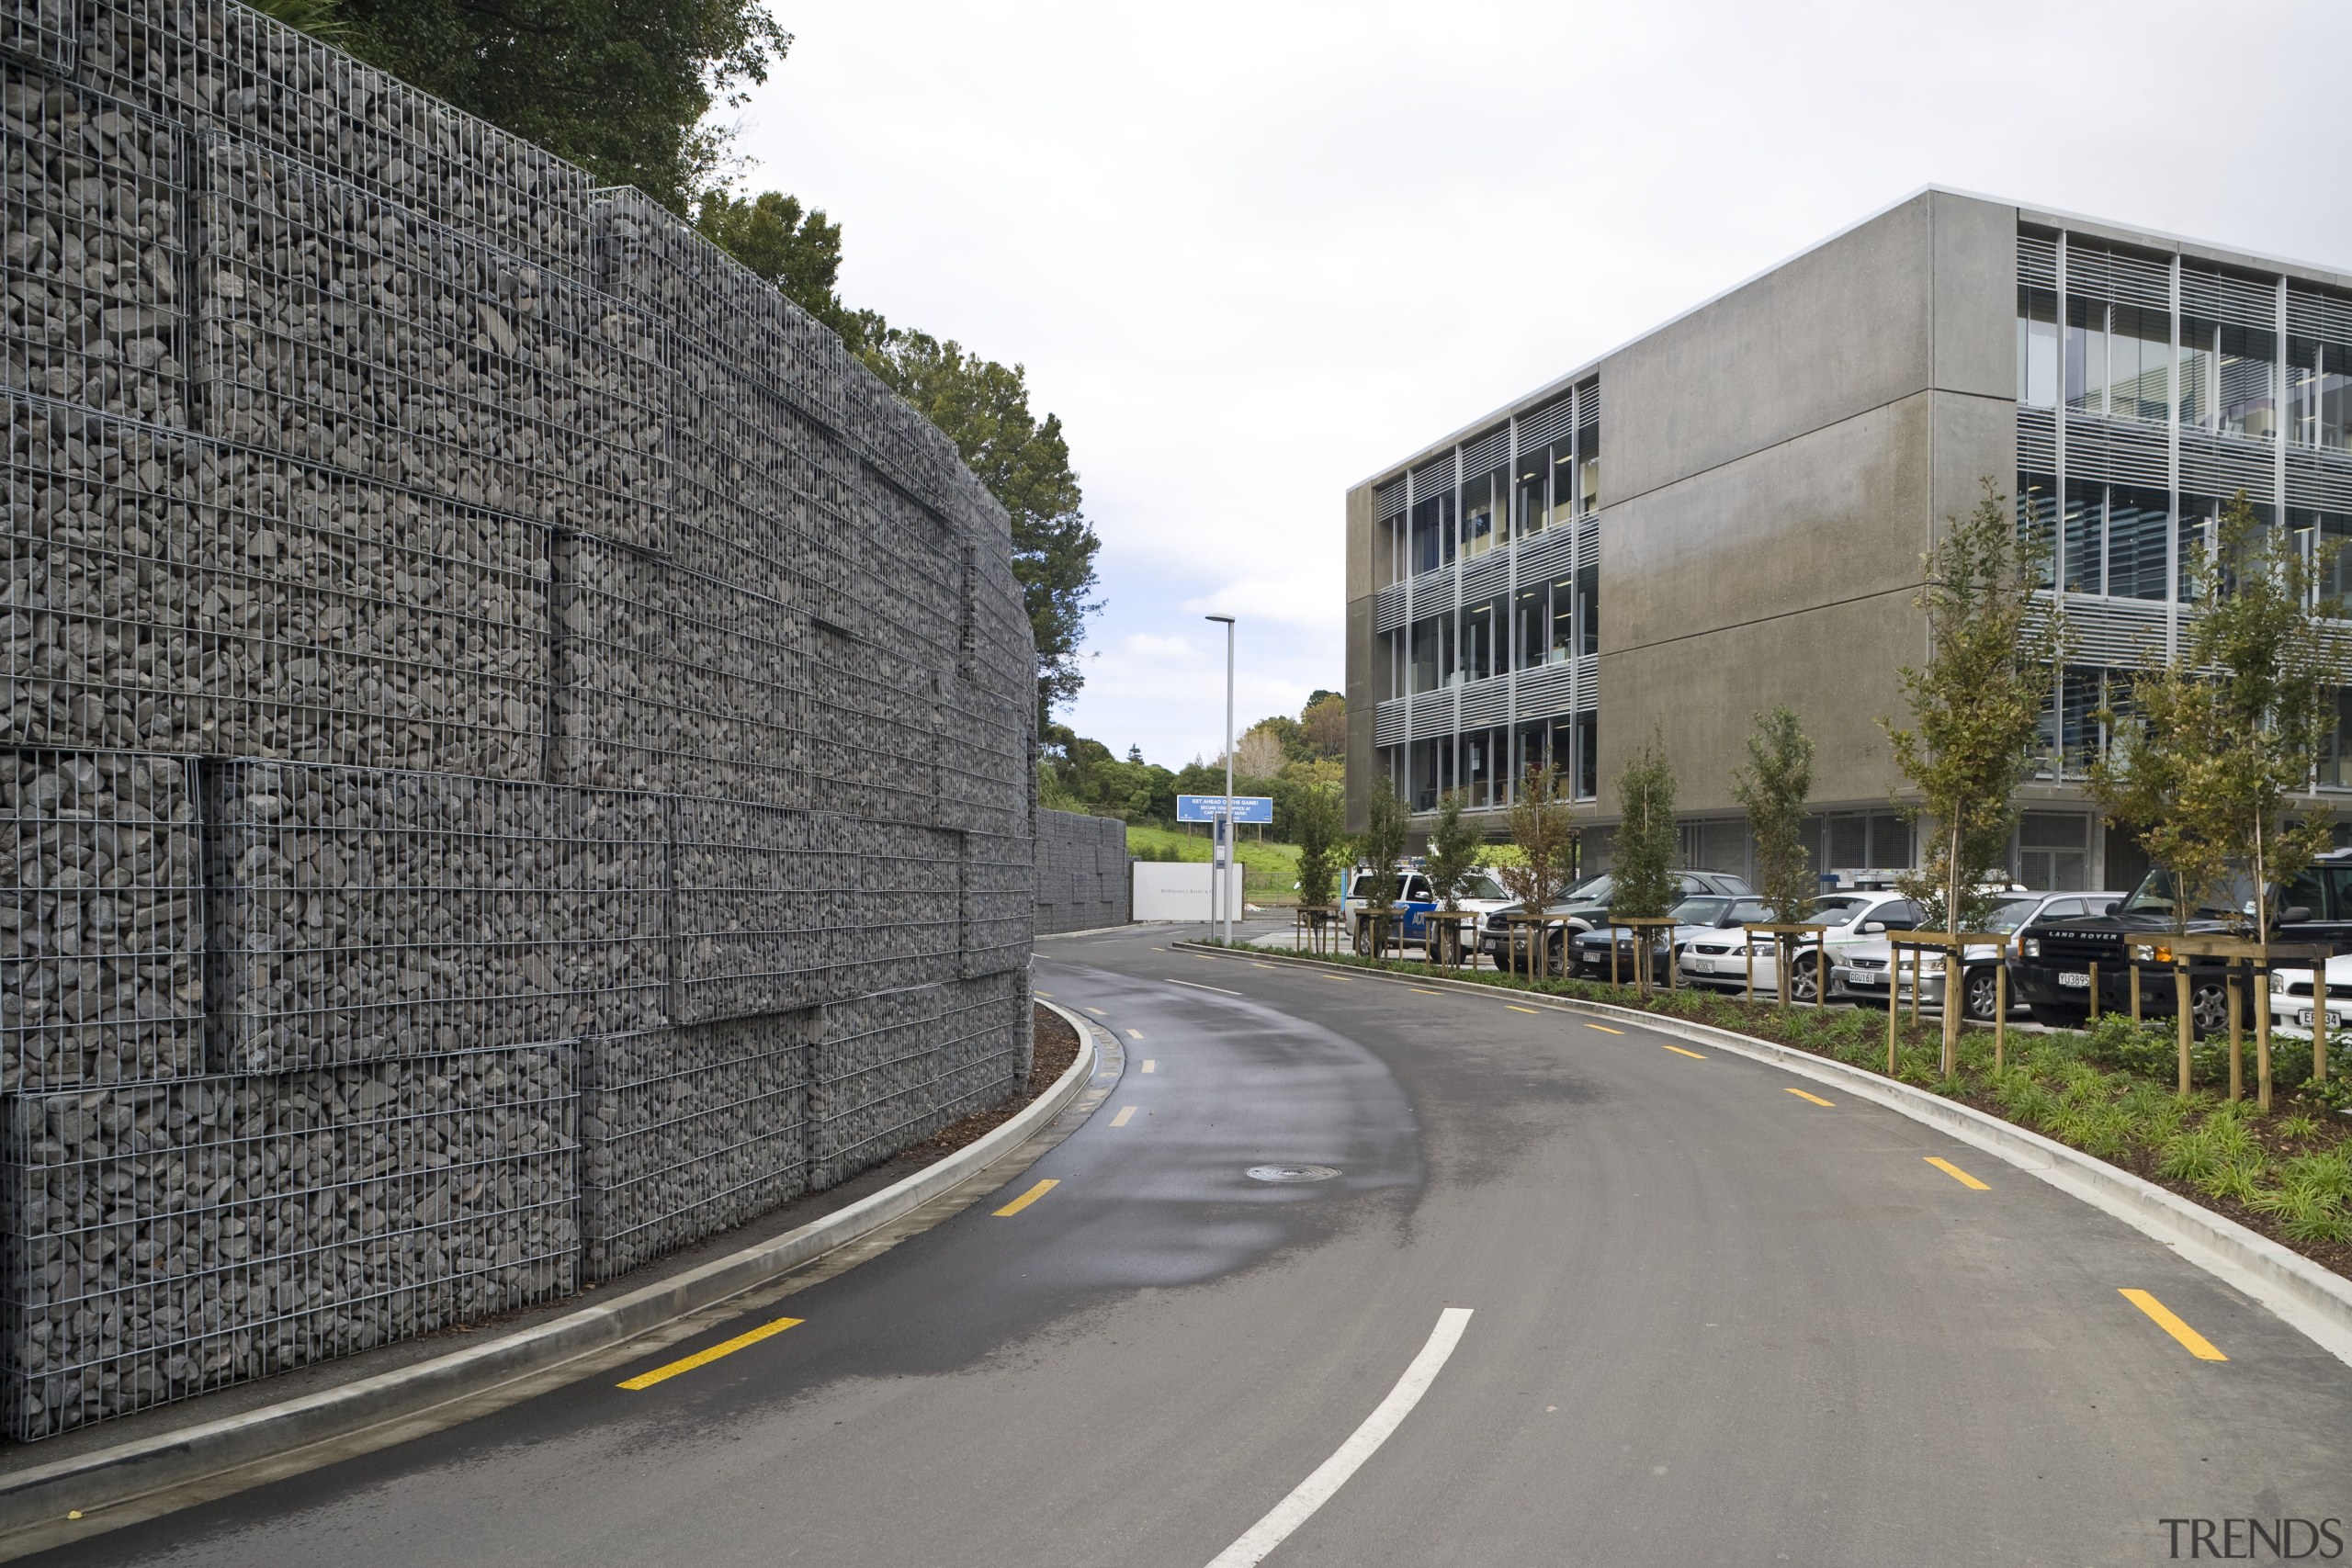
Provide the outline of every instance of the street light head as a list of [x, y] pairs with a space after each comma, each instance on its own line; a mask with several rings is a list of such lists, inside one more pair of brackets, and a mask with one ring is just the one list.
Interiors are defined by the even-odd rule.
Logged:
[[1207, 621], [1226, 624], [1229, 626], [1235, 624], [1235, 617], [1229, 615], [1208, 615], [1204, 617]]

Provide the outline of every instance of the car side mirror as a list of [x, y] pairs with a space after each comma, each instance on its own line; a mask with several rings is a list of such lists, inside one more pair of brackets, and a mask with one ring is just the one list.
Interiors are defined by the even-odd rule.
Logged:
[[2307, 922], [2312, 919], [2312, 910], [2306, 906], [2290, 906], [2282, 909], [2279, 914], [2279, 924], [2289, 924]]
[[2106, 903], [2101, 913], [2107, 916], [2113, 916], [2120, 912], [2121, 906], [2120, 901], [2112, 900]]
[[1888, 929], [1883, 921], [1868, 921], [1860, 928], [1862, 934], [1872, 934], [1883, 933]]

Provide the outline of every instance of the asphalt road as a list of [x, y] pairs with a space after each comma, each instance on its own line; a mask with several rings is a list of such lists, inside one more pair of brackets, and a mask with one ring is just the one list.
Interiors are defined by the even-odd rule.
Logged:
[[[1473, 1309], [1455, 1348], [1386, 1441], [1265, 1560], [1272, 1564], [2132, 1564], [2172, 1561], [2166, 1518], [2352, 1517], [2352, 1370], [2139, 1233], [1894, 1113], [1851, 1102], [1772, 1067], [1490, 998], [1166, 951], [1161, 931], [1041, 942], [1038, 987], [1126, 1036], [1126, 1077], [1091, 1121], [992, 1200], [781, 1304], [800, 1324], [640, 1391], [614, 1386], [701, 1341], [435, 1435], [94, 1539], [38, 1562], [220, 1563], [1127, 1564], [1203, 1568], [1334, 1455], [1398, 1383], [1448, 1307]], [[2229, 1359], [2200, 1360], [2120, 1292], [2143, 1289]], [[1337, 1168], [1325, 1182], [1265, 1185], [1246, 1169], [1283, 1161]], [[773, 1308], [707, 1337], [714, 1346], [780, 1315]], [[1049, 1178], [1058, 1183], [1008, 1216], [993, 1212]]]

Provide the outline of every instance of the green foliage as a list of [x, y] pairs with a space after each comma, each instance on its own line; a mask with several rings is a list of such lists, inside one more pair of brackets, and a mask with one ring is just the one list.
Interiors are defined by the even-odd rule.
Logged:
[[342, 18], [340, 0], [250, 0], [255, 9], [279, 22], [328, 42], [343, 46], [347, 40], [348, 24]]
[[1434, 895], [1447, 911], [1459, 908], [1458, 891], [1461, 881], [1477, 866], [1485, 843], [1482, 828], [1464, 821], [1465, 796], [1458, 790], [1446, 792], [1440, 799], [1437, 819], [1432, 830], [1423, 867]]
[[1030, 410], [1024, 367], [998, 364], [922, 333], [883, 328], [861, 356], [878, 376], [955, 443], [963, 460], [1011, 515], [1014, 575], [1021, 584], [1036, 649], [1040, 728], [1056, 706], [1072, 699], [1083, 682], [1079, 654], [1086, 618], [1102, 608], [1091, 597], [1101, 541], [1080, 511], [1081, 494], [1058, 416], [1049, 413], [1040, 420]]
[[715, 104], [737, 106], [746, 87], [765, 81], [769, 64], [783, 58], [792, 39], [764, 6], [751, 0], [340, 0], [340, 5], [281, 6], [290, 21], [298, 11], [342, 29], [333, 39], [359, 58], [587, 168], [601, 184], [634, 186], [684, 218], [695, 194], [720, 181], [732, 132], [709, 118]]
[[805, 211], [797, 197], [772, 190], [746, 199], [721, 188], [704, 193], [697, 205], [694, 220], [696, 230], [842, 337], [853, 352], [864, 352], [888, 331], [882, 318], [874, 312], [850, 310], [839, 298], [836, 287], [842, 254], [841, 224], [829, 221], [823, 210]]
[[1294, 807], [1298, 855], [1300, 903], [1326, 907], [1333, 902], [1344, 809], [1339, 794], [1326, 787], [1303, 791]]
[[1308, 757], [1324, 759], [1343, 758], [1346, 747], [1347, 709], [1344, 696], [1337, 693], [1319, 690], [1311, 694], [1299, 718], [1300, 743]]
[[[2196, 549], [2189, 570], [2199, 614], [2188, 623], [2182, 654], [2164, 669], [2135, 680], [2128, 709], [2106, 714], [2116, 740], [2091, 770], [2090, 789], [2110, 822], [2136, 830], [2154, 860], [2173, 874], [2175, 928], [2178, 930], [2240, 870], [2262, 890], [2289, 882], [2330, 845], [2329, 815], [2296, 803], [2334, 730], [2336, 678], [2326, 623], [2341, 606], [2317, 597], [2334, 552], [2308, 558], [2286, 532], [2265, 526], [2243, 491], [2222, 507], [2215, 547]], [[2267, 896], [2256, 898], [2252, 935], [2268, 941], [2272, 912]]]
[[1611, 865], [1613, 886], [1610, 906], [1612, 916], [1654, 918], [1665, 915], [1679, 897], [1679, 885], [1671, 874], [1679, 854], [1679, 836], [1674, 817], [1676, 782], [1660, 739], [1655, 738], [1627, 763], [1616, 784], [1623, 818], [1613, 845]]
[[[1299, 881], [1298, 851], [1295, 845], [1238, 838], [1236, 845], [1237, 861], [1242, 867], [1245, 894], [1253, 901], [1264, 904], [1286, 904], [1293, 900], [1295, 885]], [[1128, 853], [1145, 862], [1203, 863], [1210, 860], [1211, 840], [1204, 833], [1187, 834], [1174, 828], [1131, 825], [1127, 830]]]
[[1802, 922], [1819, 887], [1804, 837], [1804, 806], [1810, 791], [1814, 748], [1792, 710], [1783, 704], [1757, 717], [1757, 728], [1747, 739], [1748, 763], [1735, 775], [1733, 794], [1747, 813], [1754, 843], [1758, 891], [1779, 923]]
[[[1040, 732], [1040, 803], [1052, 807], [1118, 818], [1130, 823], [1172, 821], [1175, 808], [1176, 775], [1167, 769], [1137, 761], [1115, 758], [1102, 743], [1075, 735], [1066, 725], [1049, 724]], [[1222, 778], [1213, 788], [1222, 794]]]
[[1552, 770], [1532, 765], [1525, 772], [1510, 809], [1509, 823], [1515, 855], [1497, 864], [1495, 875], [1510, 896], [1532, 912], [1547, 907], [1564, 882], [1580, 833], [1573, 821], [1562, 775]]
[[1924, 558], [1925, 585], [1916, 603], [1928, 615], [1931, 649], [1927, 666], [1897, 672], [1912, 716], [1909, 728], [1883, 718], [1898, 773], [1920, 797], [1911, 815], [1935, 824], [1933, 845], [1923, 870], [1903, 881], [1905, 894], [1925, 902], [1948, 930], [1981, 925], [1995, 900], [1978, 887], [1996, 874], [2005, 879], [2016, 788], [2030, 774], [2040, 749], [2040, 724], [2053, 670], [2064, 652], [2064, 625], [2052, 611], [2036, 606], [2031, 594], [2045, 572], [2044, 552], [2037, 541], [2018, 536], [2007, 501], [1988, 478], [1980, 502], [1967, 516], [1949, 518], [1943, 536]]
[[1365, 870], [1354, 887], [1371, 911], [1381, 911], [1396, 902], [1401, 890], [1401, 876], [1396, 867], [1407, 852], [1410, 816], [1403, 801], [1381, 780], [1371, 792], [1365, 829], [1354, 839], [1355, 858]]

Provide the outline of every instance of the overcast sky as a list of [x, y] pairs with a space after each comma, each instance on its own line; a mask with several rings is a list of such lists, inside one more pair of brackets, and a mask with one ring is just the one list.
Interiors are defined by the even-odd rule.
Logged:
[[1204, 613], [1239, 616], [1239, 720], [1295, 710], [1314, 687], [1341, 687], [1343, 491], [1370, 472], [1930, 182], [2352, 270], [2352, 132], [2346, 131], [2352, 4], [2079, 4], [1524, 6], [944, 4], [771, 0], [797, 43], [741, 118], [750, 187], [787, 189], [844, 225], [843, 298], [1028, 370], [1035, 408], [1061, 414], [1103, 554], [1086, 687], [1069, 716], [1080, 732], [1173, 766], [1220, 748], [1222, 640]]

